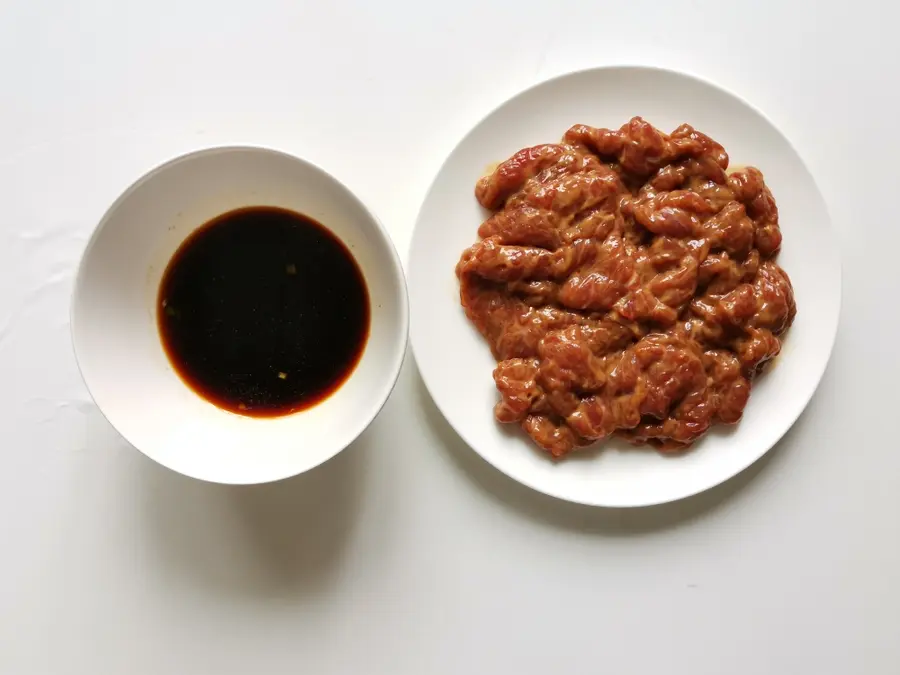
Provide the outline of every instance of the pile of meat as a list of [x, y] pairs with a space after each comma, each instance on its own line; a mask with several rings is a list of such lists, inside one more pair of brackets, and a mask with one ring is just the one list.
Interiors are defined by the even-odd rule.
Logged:
[[685, 449], [717, 422], [737, 423], [747, 403], [753, 378], [781, 350], [780, 336], [791, 326], [796, 310], [791, 281], [774, 260], [781, 243], [777, 206], [758, 169], [749, 167], [728, 172], [728, 156], [722, 146], [685, 123], [667, 136], [637, 116], [617, 131], [577, 125], [567, 131], [562, 142], [523, 149], [476, 183], [476, 198], [493, 213], [479, 228], [480, 241], [463, 253], [456, 270], [466, 314], [488, 341], [498, 364], [493, 376], [501, 396], [494, 413], [500, 423], [519, 423], [538, 445], [556, 457], [613, 435], [668, 451]]

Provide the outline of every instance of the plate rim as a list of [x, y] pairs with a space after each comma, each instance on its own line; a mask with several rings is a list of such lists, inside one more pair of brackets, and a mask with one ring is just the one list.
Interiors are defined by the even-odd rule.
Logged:
[[410, 296], [410, 315], [409, 348], [414, 359], [419, 376], [431, 400], [449, 426], [472, 452], [494, 469], [508, 478], [537, 492], [559, 500], [591, 507], [628, 509], [641, 508], [672, 503], [703, 493], [736, 478], [774, 449], [806, 410], [819, 387], [831, 360], [839, 328], [843, 299], [843, 262], [839, 243], [830, 210], [812, 171], [797, 148], [772, 119], [756, 106], [727, 87], [691, 71], [648, 64], [629, 62], [603, 64], [572, 69], [538, 80], [506, 97], [480, 116], [455, 143], [436, 171], [418, 209], [405, 259], [408, 281], [412, 281], [412, 267], [410, 263], [425, 206], [431, 198], [437, 187], [438, 180], [459, 149], [477, 129], [502, 108], [540, 88], [568, 78], [583, 76], [603, 71], [648, 71], [690, 80], [719, 91], [741, 103], [765, 121], [794, 153], [811, 180], [812, 186], [824, 209], [827, 221], [824, 227], [833, 245], [836, 265], [836, 297], [835, 317], [829, 334], [826, 355], [816, 373], [815, 384], [791, 421], [773, 442], [763, 451], [738, 464], [738, 468], [731, 474], [699, 489], [690, 489], [657, 499], [643, 499], [620, 503], [573, 496], [519, 476], [511, 475], [478, 449], [447, 415], [433, 391], [418, 354], [415, 326], [419, 323], [413, 316], [412, 300]]

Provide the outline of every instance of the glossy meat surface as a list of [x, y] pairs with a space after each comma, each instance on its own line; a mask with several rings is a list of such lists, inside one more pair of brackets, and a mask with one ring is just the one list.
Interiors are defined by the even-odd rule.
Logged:
[[463, 252], [456, 269], [464, 311], [488, 342], [498, 363], [493, 375], [500, 397], [494, 412], [498, 422], [520, 424], [536, 444], [555, 457], [614, 435], [666, 451], [686, 449], [716, 423], [737, 424], [750, 396], [751, 382], [780, 351], [782, 338], [797, 310], [789, 277], [774, 261], [781, 244], [777, 207], [760, 171], [752, 166], [728, 172], [728, 156], [723, 146], [686, 124], [665, 135], [637, 116], [616, 131], [577, 125], [568, 130], [560, 143], [524, 148], [476, 183], [478, 203], [494, 212], [478, 229], [480, 240]]

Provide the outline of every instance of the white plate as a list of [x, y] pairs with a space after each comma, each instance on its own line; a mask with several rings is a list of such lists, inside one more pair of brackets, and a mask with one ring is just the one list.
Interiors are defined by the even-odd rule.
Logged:
[[[841, 264], [825, 204], [809, 171], [787, 139], [757, 110], [731, 93], [691, 76], [654, 67], [606, 67], [572, 73], [544, 82], [513, 97], [482, 120], [457, 146], [440, 170], [422, 206], [412, 241], [409, 263], [412, 346], [423, 380], [441, 412], [464, 440], [485, 459], [513, 479], [549, 495], [579, 503], [607, 506], [642, 506], [675, 500], [706, 490], [742, 471], [771, 448], [795, 421], [811, 397], [825, 369], [837, 330], [841, 293]], [[620, 442], [607, 442], [601, 452], [589, 451], [554, 463], [516, 429], [496, 423], [491, 412], [498, 396], [491, 376], [495, 364], [485, 340], [467, 320], [460, 306], [454, 268], [461, 252], [477, 240], [477, 228], [486, 215], [474, 198], [474, 184], [488, 166], [527, 146], [557, 141], [573, 123], [616, 128], [637, 114], [667, 132], [686, 121], [723, 144], [735, 165], [755, 165], [762, 170], [778, 204], [784, 242], [779, 261], [791, 277], [799, 311], [775, 367], [756, 381], [742, 421], [736, 428], [716, 428], [684, 455], [669, 458], [648, 450], [636, 450]]]

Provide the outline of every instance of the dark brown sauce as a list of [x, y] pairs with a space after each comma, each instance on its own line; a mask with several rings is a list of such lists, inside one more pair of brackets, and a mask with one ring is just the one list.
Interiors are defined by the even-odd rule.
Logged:
[[253, 206], [228, 212], [201, 226], [183, 242], [167, 266], [159, 290], [157, 314], [163, 346], [175, 370], [192, 389], [217, 406], [239, 414], [260, 417], [280, 416], [312, 407], [336, 391], [351, 374], [363, 353], [370, 327], [370, 305], [365, 281], [359, 266], [346, 246], [323, 225], [304, 215], [277, 207]]

